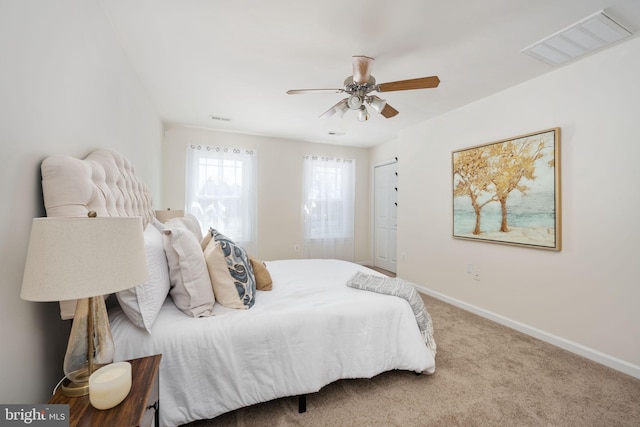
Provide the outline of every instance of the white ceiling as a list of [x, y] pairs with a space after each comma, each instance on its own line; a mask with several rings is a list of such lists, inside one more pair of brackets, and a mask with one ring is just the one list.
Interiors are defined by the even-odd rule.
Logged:
[[[602, 9], [636, 35], [640, 26], [640, 0], [324, 0], [317, 2], [296, 0], [99, 0], [137, 74], [165, 123], [204, 127], [218, 130], [355, 146], [371, 146], [391, 139], [402, 129], [553, 70], [551, 66], [523, 54], [520, 50]], [[334, 93], [286, 95], [288, 89], [323, 88], [341, 88], [345, 77], [352, 75], [351, 55], [365, 55], [375, 58], [372, 74], [379, 83], [436, 75], [442, 80], [438, 88], [378, 94], [401, 113], [388, 119], [374, 113], [368, 122], [359, 122], [355, 111], [325, 119], [317, 118], [346, 95]], [[211, 116], [225, 117], [231, 121], [214, 121]], [[330, 136], [330, 132], [345, 133], [341, 136]]]

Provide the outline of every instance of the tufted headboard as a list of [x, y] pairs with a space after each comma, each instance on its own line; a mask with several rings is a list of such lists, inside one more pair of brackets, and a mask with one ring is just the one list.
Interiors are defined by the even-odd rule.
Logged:
[[[83, 160], [63, 155], [56, 155], [46, 158], [41, 165], [43, 195], [47, 217], [86, 217], [89, 211], [95, 211], [99, 217], [110, 216], [141, 216], [144, 228], [154, 217], [150, 193], [145, 183], [137, 176], [131, 163], [118, 153], [106, 150], [98, 150], [92, 152]], [[61, 318], [66, 319], [72, 318], [75, 310], [75, 301], [61, 301]]]

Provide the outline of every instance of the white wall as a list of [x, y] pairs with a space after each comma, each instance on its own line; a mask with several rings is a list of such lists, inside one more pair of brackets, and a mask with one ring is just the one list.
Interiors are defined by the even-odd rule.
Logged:
[[62, 376], [62, 361], [68, 336], [69, 322], [60, 320], [57, 303], [36, 303], [21, 300], [19, 296], [32, 218], [44, 215], [40, 179], [40, 163], [47, 155], [64, 154], [81, 157], [97, 147], [119, 151], [133, 162], [137, 171], [155, 192], [154, 197], [160, 199], [162, 125], [118, 44], [103, 12], [94, 0], [3, 0], [0, 4], [0, 156], [2, 178], [0, 182], [0, 267], [3, 296], [0, 300], [0, 339], [2, 343], [0, 363], [0, 403], [45, 403], [53, 387]]
[[[525, 83], [416, 126], [402, 133], [398, 139], [372, 150], [372, 163], [395, 156], [399, 157], [399, 197], [398, 254], [406, 253], [406, 262], [399, 257], [398, 274], [450, 300], [636, 376], [640, 376], [640, 248], [639, 195], [640, 171], [640, 37], [629, 41]], [[452, 198], [451, 151], [553, 127], [561, 127], [562, 216], [563, 248], [558, 252], [452, 239]], [[478, 283], [464, 269], [471, 262], [482, 274]]]
[[301, 257], [303, 252], [294, 252], [294, 244], [303, 244], [302, 206], [302, 164], [303, 156], [308, 154], [356, 159], [355, 262], [370, 263], [369, 242], [369, 149], [358, 148], [237, 134], [182, 127], [167, 127], [165, 134], [165, 191], [164, 198], [169, 208], [184, 208], [184, 184], [186, 148], [188, 144], [196, 144], [245, 148], [258, 150], [258, 257], [267, 260], [294, 258]]

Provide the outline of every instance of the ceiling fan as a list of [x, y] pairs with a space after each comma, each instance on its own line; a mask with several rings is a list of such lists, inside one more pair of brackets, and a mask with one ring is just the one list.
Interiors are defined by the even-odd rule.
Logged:
[[359, 111], [358, 120], [363, 121], [369, 120], [369, 114], [366, 105], [368, 105], [386, 118], [391, 118], [398, 114], [397, 110], [391, 106], [383, 99], [370, 93], [374, 91], [379, 92], [385, 92], [416, 89], [435, 88], [441, 83], [437, 76], [424, 77], [406, 80], [377, 84], [375, 78], [370, 74], [374, 59], [366, 56], [357, 55], [352, 57], [353, 75], [348, 77], [344, 81], [344, 87], [337, 89], [303, 89], [289, 90], [286, 94], [298, 94], [324, 92], [345, 93], [350, 96], [343, 99], [321, 115], [320, 118], [329, 118], [339, 111], [342, 115], [349, 109]]

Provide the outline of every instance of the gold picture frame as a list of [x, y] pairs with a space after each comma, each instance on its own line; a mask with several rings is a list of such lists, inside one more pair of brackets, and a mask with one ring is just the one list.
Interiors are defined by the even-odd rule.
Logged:
[[453, 238], [561, 251], [560, 146], [560, 128], [549, 129], [499, 141], [458, 150], [452, 152], [453, 208]]

